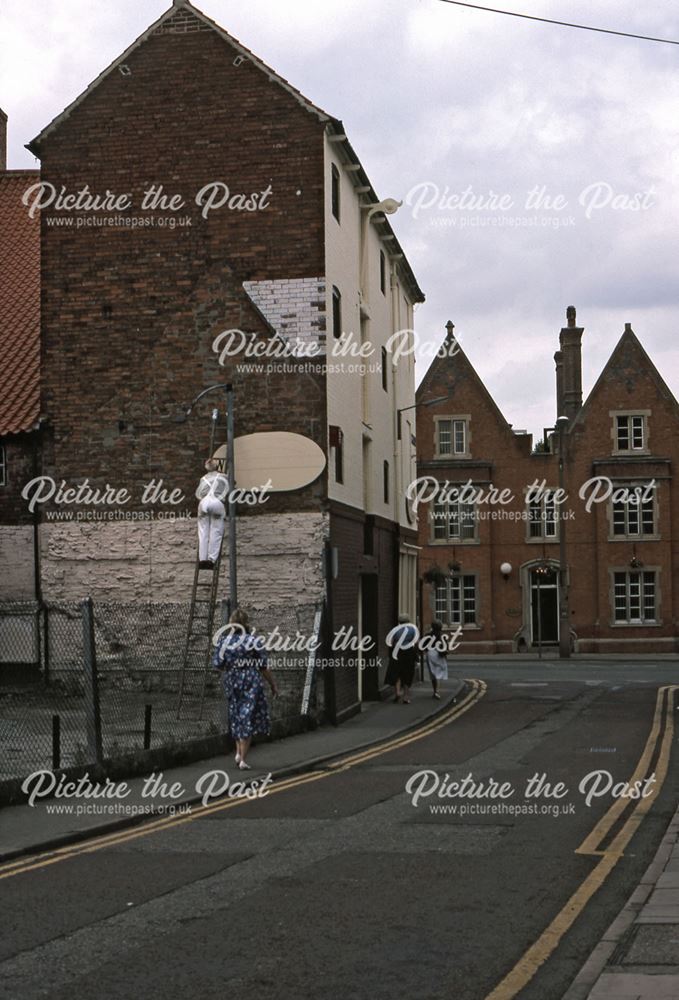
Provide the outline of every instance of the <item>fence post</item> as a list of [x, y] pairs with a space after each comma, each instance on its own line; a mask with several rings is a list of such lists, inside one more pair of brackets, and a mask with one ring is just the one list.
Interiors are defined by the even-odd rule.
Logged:
[[99, 765], [103, 759], [101, 724], [95, 640], [93, 603], [90, 596], [81, 603], [83, 630], [84, 675], [87, 745], [89, 758]]
[[61, 738], [60, 715], [52, 715], [52, 769], [56, 771], [61, 767]]
[[49, 623], [49, 611], [47, 603], [43, 603], [42, 607], [43, 619], [43, 645], [44, 667], [44, 682], [49, 684], [50, 676], [50, 646]]
[[143, 745], [143, 750], [149, 750], [151, 746], [152, 709], [152, 704], [146, 704], [145, 707], [144, 730]]

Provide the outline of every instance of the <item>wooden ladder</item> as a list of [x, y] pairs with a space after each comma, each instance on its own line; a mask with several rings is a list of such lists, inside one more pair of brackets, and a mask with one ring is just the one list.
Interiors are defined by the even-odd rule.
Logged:
[[201, 677], [199, 714], [197, 719], [202, 719], [207, 680], [210, 673], [213, 649], [212, 642], [221, 563], [221, 551], [213, 568], [200, 568], [200, 558], [196, 558], [187, 629], [180, 675], [177, 704], [177, 720], [180, 716], [186, 693], [187, 674], [197, 674]]

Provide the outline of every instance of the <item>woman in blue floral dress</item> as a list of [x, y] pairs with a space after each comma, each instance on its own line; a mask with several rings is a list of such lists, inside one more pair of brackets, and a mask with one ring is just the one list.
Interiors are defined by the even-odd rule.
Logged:
[[254, 636], [249, 628], [248, 616], [237, 608], [230, 617], [229, 624], [233, 627], [226, 630], [216, 647], [212, 664], [223, 672], [222, 681], [229, 708], [229, 728], [236, 745], [235, 761], [241, 770], [249, 769], [246, 759], [253, 735], [268, 735], [271, 727], [270, 715], [263, 682], [265, 678], [274, 696], [278, 694], [276, 683], [268, 667], [266, 654], [263, 648], [263, 638]]

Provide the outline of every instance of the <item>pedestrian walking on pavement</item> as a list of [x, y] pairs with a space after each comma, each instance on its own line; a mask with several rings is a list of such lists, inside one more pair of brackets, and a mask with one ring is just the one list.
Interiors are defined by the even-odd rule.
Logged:
[[240, 609], [235, 609], [229, 620], [229, 627], [218, 644], [213, 659], [213, 666], [222, 671], [222, 683], [228, 703], [230, 733], [236, 744], [235, 762], [241, 770], [251, 769], [246, 761], [252, 738], [256, 735], [268, 735], [272, 726], [263, 681], [267, 681], [275, 698], [278, 694], [278, 688], [268, 665], [262, 638], [254, 636], [246, 613]]
[[442, 634], [443, 624], [438, 620], [433, 620], [427, 638], [428, 644], [425, 654], [425, 659], [433, 689], [433, 698], [440, 699], [439, 689], [439, 681], [448, 679], [448, 664], [446, 656], [446, 644]]
[[410, 688], [412, 687], [417, 659], [417, 627], [411, 623], [408, 615], [400, 614], [398, 627], [391, 631], [391, 647], [389, 661], [384, 683], [395, 687], [394, 701], [410, 704]]

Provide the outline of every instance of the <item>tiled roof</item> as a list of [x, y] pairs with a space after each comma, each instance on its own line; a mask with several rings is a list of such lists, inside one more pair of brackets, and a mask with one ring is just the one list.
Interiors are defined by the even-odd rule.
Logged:
[[0, 171], [0, 436], [31, 430], [37, 426], [40, 406], [40, 221], [38, 216], [31, 220], [21, 198], [25, 188], [39, 179], [38, 171]]

